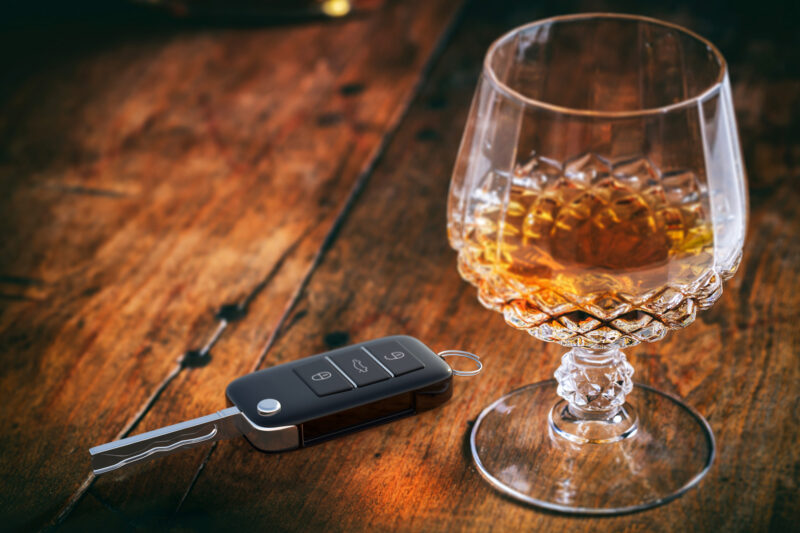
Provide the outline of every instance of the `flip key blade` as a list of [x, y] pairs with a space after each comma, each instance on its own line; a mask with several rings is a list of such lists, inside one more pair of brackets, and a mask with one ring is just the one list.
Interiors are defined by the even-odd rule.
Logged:
[[114, 470], [130, 464], [159, 457], [202, 444], [242, 435], [242, 429], [248, 427], [248, 422], [238, 408], [231, 407], [213, 414], [94, 447], [90, 449], [94, 474], [100, 474]]

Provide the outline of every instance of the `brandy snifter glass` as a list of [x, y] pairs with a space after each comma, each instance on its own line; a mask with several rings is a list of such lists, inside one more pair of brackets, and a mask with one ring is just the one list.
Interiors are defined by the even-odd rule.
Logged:
[[698, 483], [713, 462], [715, 444], [711, 429], [701, 415], [674, 396], [632, 382], [633, 369], [620, 349], [662, 339], [668, 332], [688, 326], [722, 295], [722, 283], [736, 272], [744, 242], [747, 207], [745, 180], [725, 59], [711, 43], [685, 28], [645, 17], [613, 14], [586, 14], [552, 18], [522, 26], [499, 38], [488, 50], [453, 173], [448, 206], [448, 234], [463, 278], [477, 287], [478, 299], [485, 307], [503, 314], [507, 323], [539, 339], [569, 347], [551, 381], [533, 384], [505, 395], [483, 410], [471, 434], [472, 455], [480, 472], [493, 486], [510, 496], [548, 509], [578, 513], [610, 514], [644, 509], [671, 500]]

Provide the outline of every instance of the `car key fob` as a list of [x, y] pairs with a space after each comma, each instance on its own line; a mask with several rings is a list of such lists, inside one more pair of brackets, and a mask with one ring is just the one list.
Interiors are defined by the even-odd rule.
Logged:
[[279, 451], [306, 446], [374, 425], [430, 409], [446, 402], [452, 395], [452, 371], [449, 365], [417, 339], [406, 336], [394, 336], [349, 346], [256, 372], [237, 379], [227, 387], [227, 397], [253, 424], [253, 430], [244, 434], [256, 448], [266, 451]]
[[[308, 446], [376, 425], [431, 409], [444, 403], [452, 396], [452, 375], [472, 375], [480, 371], [480, 361], [470, 353], [454, 351], [437, 354], [414, 337], [399, 335], [372, 340], [286, 363], [243, 376], [230, 383], [226, 392], [230, 407], [214, 414], [92, 448], [90, 452], [95, 473], [102, 473], [136, 462], [168, 454], [178, 450], [241, 434], [255, 447], [265, 452], [279, 452]], [[478, 371], [455, 372], [442, 358], [447, 355], [467, 356], [479, 363]]]

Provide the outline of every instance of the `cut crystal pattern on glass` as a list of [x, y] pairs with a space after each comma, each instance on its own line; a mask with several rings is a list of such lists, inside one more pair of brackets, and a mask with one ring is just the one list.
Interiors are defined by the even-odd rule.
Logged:
[[687, 171], [670, 172], [662, 176], [661, 181], [667, 202], [673, 205], [685, 204], [695, 202], [699, 199], [700, 188], [694, 173]]
[[617, 181], [635, 191], [640, 191], [650, 186], [657, 186], [659, 177], [658, 171], [647, 158], [636, 158], [618, 163], [613, 168], [613, 175]]
[[573, 405], [590, 412], [606, 412], [620, 407], [624, 404], [626, 395], [631, 392], [633, 386], [632, 377], [634, 370], [620, 350], [614, 350], [599, 357], [579, 347], [568, 352], [562, 357], [561, 364], [555, 372], [555, 377], [558, 383], [557, 394]]
[[560, 317], [559, 321], [569, 329], [578, 333], [584, 333], [593, 330], [602, 323], [592, 316], [584, 312], [576, 311], [576, 312], [565, 314]]
[[678, 291], [669, 287], [659, 293], [652, 299], [642, 304], [642, 307], [656, 314], [665, 312], [665, 311], [674, 307], [682, 301], [683, 295]]
[[522, 300], [515, 300], [504, 307], [504, 316], [509, 323], [515, 321], [521, 325], [517, 326], [521, 329], [536, 326], [548, 320], [549, 316]]
[[663, 174], [647, 157], [632, 157], [613, 164], [594, 153], [585, 153], [562, 163], [537, 154], [514, 168], [508, 196], [503, 202], [497, 201], [496, 174], [486, 174], [477, 196], [496, 200], [473, 202], [475, 209], [465, 220], [465, 237], [459, 253], [459, 270], [464, 278], [479, 287], [479, 301], [488, 308], [501, 312], [511, 326], [526, 330], [538, 339], [573, 347], [624, 347], [662, 339], [669, 329], [684, 328], [694, 320], [698, 309], [708, 309], [721, 296], [723, 275], [714, 269], [714, 243], [704, 187], [692, 171], [672, 170]]
[[652, 317], [647, 313], [640, 311], [635, 311], [624, 316], [612, 321], [612, 325], [616, 328], [626, 333], [632, 333], [640, 330], [650, 322], [652, 321]]
[[600, 319], [606, 321], [611, 320], [624, 313], [628, 312], [631, 308], [630, 304], [616, 297], [602, 294], [600, 294], [597, 298], [589, 301], [584, 306], [588, 312]]
[[699, 309], [704, 310], [709, 308], [719, 299], [723, 292], [722, 283], [722, 278], [715, 272], [710, 272], [697, 287], [695, 294], [695, 298]]
[[651, 342], [655, 342], [662, 339], [666, 334], [668, 330], [662, 323], [657, 320], [653, 320], [648, 325], [641, 329], [632, 333], [633, 337], [638, 341]]
[[686, 327], [695, 320], [696, 308], [694, 300], [690, 298], [684, 300], [677, 306], [664, 313], [663, 316], [664, 322], [674, 329]]
[[609, 176], [611, 170], [608, 163], [596, 155], [591, 153], [587, 153], [567, 162], [564, 166], [564, 175], [572, 181], [581, 182], [587, 185], [595, 181], [599, 181], [604, 178]]
[[548, 187], [550, 183], [554, 181], [563, 174], [559, 163], [543, 158], [532, 157], [528, 163], [514, 169], [512, 177], [513, 185], [532, 190], [542, 190]]
[[594, 345], [599, 345], [606, 346], [613, 345], [615, 341], [619, 339], [622, 334], [617, 330], [611, 327], [604, 326], [588, 332], [583, 336], [586, 338]]
[[553, 291], [543, 289], [533, 295], [532, 302], [543, 312], [549, 316], [554, 316], [574, 310], [575, 306], [569, 302], [563, 297]]

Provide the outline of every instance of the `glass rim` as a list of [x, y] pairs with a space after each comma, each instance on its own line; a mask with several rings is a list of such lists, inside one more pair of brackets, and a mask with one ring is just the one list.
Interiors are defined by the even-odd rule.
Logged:
[[[495, 40], [488, 49], [483, 62], [483, 76], [500, 92], [506, 96], [523, 104], [540, 108], [563, 114], [591, 117], [608, 118], [626, 118], [660, 114], [684, 108], [702, 101], [719, 90], [726, 79], [728, 68], [724, 57], [715, 45], [700, 35], [682, 26], [650, 17], [630, 14], [595, 12], [555, 16], [539, 20], [513, 28]], [[554, 22], [565, 22], [601, 18], [624, 20], [636, 20], [676, 30], [704, 44], [719, 63], [719, 73], [712, 84], [695, 95], [674, 103], [657, 107], [615, 111], [583, 109], [562, 106], [531, 98], [512, 88], [498, 78], [490, 62], [498, 48], [522, 31]]]

